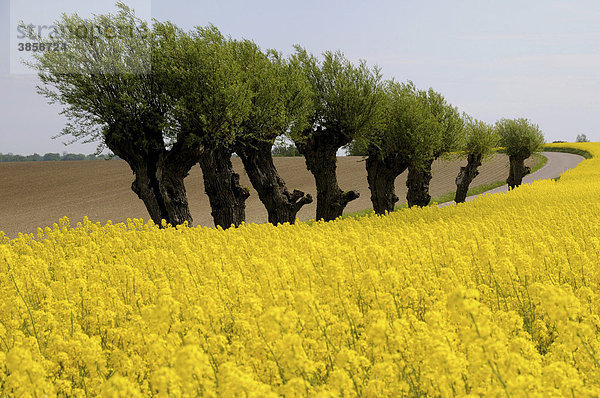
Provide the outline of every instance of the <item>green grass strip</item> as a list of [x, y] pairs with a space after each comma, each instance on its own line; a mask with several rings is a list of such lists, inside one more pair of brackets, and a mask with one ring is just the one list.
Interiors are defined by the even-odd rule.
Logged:
[[590, 152], [581, 149], [570, 147], [545, 146], [543, 150], [543, 151], [550, 152], [559, 152], [575, 154], [582, 156], [586, 159], [588, 159], [592, 158], [592, 156]]

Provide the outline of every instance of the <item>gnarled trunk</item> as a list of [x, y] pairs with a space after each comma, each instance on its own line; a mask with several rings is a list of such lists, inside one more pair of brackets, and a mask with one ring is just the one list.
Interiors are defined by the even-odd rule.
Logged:
[[404, 161], [396, 154], [387, 156], [383, 159], [375, 153], [370, 153], [366, 160], [367, 177], [374, 211], [378, 214], [385, 214], [385, 212], [392, 212], [396, 203], [399, 199], [395, 193], [395, 179], [408, 167], [408, 163]]
[[150, 160], [147, 162], [131, 165], [135, 175], [135, 179], [132, 185], [132, 189], [144, 203], [149, 213], [151, 218], [156, 224], [161, 225], [163, 220], [174, 226], [182, 224], [186, 222], [191, 226], [193, 222], [189, 209], [184, 182], [184, 177], [165, 167], [157, 167], [157, 164]]
[[513, 155], [509, 157], [510, 166], [509, 175], [507, 182], [510, 189], [512, 189], [520, 185], [521, 185], [523, 177], [530, 173], [530, 168], [524, 165], [524, 163], [528, 156], [526, 157]]
[[280, 176], [275, 168], [271, 151], [272, 146], [271, 142], [255, 140], [255, 141], [241, 147], [236, 151], [242, 160], [244, 167], [253, 186], [256, 190], [261, 201], [267, 210], [268, 216], [268, 221], [274, 225], [286, 223], [293, 224], [296, 219], [296, 215], [303, 205], [313, 202], [312, 196], [296, 189], [291, 194], [288, 190], [283, 180]]
[[457, 186], [457, 190], [455, 196], [455, 202], [460, 203], [465, 202], [466, 198], [469, 188], [470, 184], [475, 178], [479, 173], [478, 168], [482, 163], [482, 154], [468, 154], [468, 160], [467, 165], [461, 168], [459, 173], [455, 181]]
[[359, 193], [353, 190], [344, 192], [339, 187], [336, 174], [337, 162], [336, 154], [338, 149], [348, 142], [340, 143], [335, 141], [335, 135], [331, 134], [324, 134], [312, 137], [306, 142], [296, 142], [296, 146], [305, 157], [306, 164], [308, 169], [313, 175], [315, 179], [317, 191], [317, 204], [316, 219], [321, 220], [330, 221], [342, 216], [343, 210], [349, 202], [359, 197]]
[[231, 150], [224, 148], [216, 148], [202, 152], [200, 156], [199, 164], [202, 169], [205, 191], [208, 196], [211, 207], [211, 214], [213, 218], [215, 226], [220, 226], [225, 229], [234, 226], [238, 226], [245, 221], [245, 201], [249, 196], [249, 191], [239, 185], [239, 175], [234, 172], [231, 160]]
[[105, 137], [107, 146], [117, 155], [128, 163], [135, 176], [131, 188], [143, 202], [153, 222], [160, 226], [163, 220], [174, 226], [187, 222], [191, 227], [193, 221], [189, 209], [184, 183], [184, 179], [197, 159], [198, 148], [185, 146], [178, 142], [171, 151], [165, 150], [161, 131], [150, 127], [145, 135], [151, 139], [143, 143], [135, 142], [115, 126], [106, 131]]
[[407, 196], [408, 207], [417, 206], [423, 207], [428, 205], [431, 199], [429, 192], [429, 187], [432, 176], [431, 169], [433, 160], [429, 160], [421, 167], [408, 166], [408, 175], [406, 184], [408, 189]]

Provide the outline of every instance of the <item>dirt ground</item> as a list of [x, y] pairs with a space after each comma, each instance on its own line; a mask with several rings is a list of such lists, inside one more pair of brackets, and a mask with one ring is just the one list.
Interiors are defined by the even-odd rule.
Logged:
[[[0, 163], [0, 230], [10, 237], [16, 237], [19, 232], [28, 233], [37, 231], [37, 227], [50, 226], [64, 216], [68, 216], [73, 226], [86, 215], [90, 220], [104, 223], [108, 220], [119, 223], [129, 218], [149, 218], [143, 203], [131, 190], [133, 175], [127, 164], [120, 160], [98, 160], [94, 161], [69, 161]], [[356, 189], [362, 196], [347, 206], [346, 212], [354, 212], [371, 207], [370, 197], [363, 160], [359, 157], [339, 157], [338, 162], [338, 178], [340, 186], [343, 190]], [[185, 181], [191, 210], [195, 225], [213, 226], [208, 199], [204, 192], [201, 170], [196, 165]], [[302, 157], [286, 158], [275, 158], [275, 163], [289, 190], [298, 189], [310, 193], [316, 198], [316, 191], [313, 176], [307, 171]], [[461, 165], [466, 164], [466, 160], [439, 160], [434, 163], [430, 194], [435, 197], [455, 190], [455, 180]], [[508, 174], [508, 157], [498, 154], [480, 168], [480, 174], [473, 183], [472, 187], [505, 179]], [[247, 201], [246, 218], [248, 222], [262, 223], [267, 221], [267, 214], [255, 191], [251, 188], [251, 196]], [[403, 203], [406, 195], [406, 172], [396, 179], [396, 193]], [[314, 218], [316, 206], [314, 202], [303, 207], [298, 216], [302, 221]], [[234, 169], [241, 175], [241, 185], [252, 187], [244, 172], [239, 158], [233, 158]]]

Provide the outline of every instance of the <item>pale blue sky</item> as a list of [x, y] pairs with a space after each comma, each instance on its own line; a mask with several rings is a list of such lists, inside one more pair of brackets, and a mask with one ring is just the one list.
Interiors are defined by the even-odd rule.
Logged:
[[[523, 0], [371, 1], [231, 1], [125, 0], [143, 16], [172, 21], [184, 28], [213, 23], [225, 34], [252, 39], [264, 48], [275, 48], [289, 55], [296, 42], [316, 54], [326, 50], [341, 50], [352, 60], [365, 59], [369, 64], [380, 66], [385, 77], [403, 81], [409, 79], [422, 88], [433, 87], [462, 111], [490, 123], [500, 118], [526, 117], [539, 124], [548, 141], [563, 139], [573, 141], [578, 133], [584, 133], [595, 142], [600, 139], [600, 1]], [[78, 1], [18, 0], [0, 0], [0, 151], [27, 154], [35, 152], [92, 152], [96, 146], [76, 144], [64, 147], [64, 139], [54, 140], [50, 138], [61, 130], [66, 121], [58, 114], [60, 108], [48, 105], [35, 91], [36, 76], [10, 73], [11, 50], [17, 32], [11, 29], [17, 9], [26, 23], [49, 24], [61, 13], [77, 11], [81, 15], [114, 10], [114, 2], [102, 0], [83, 4]]]

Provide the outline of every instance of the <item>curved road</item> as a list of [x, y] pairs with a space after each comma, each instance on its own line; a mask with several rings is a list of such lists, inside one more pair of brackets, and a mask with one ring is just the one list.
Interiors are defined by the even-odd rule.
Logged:
[[[576, 154], [557, 152], [542, 152], [542, 155], [548, 159], [547, 163], [541, 168], [535, 172], [523, 178], [523, 183], [530, 183], [537, 180], [552, 179], [558, 177], [561, 173], [578, 165], [585, 158]], [[503, 186], [487, 191], [482, 194], [470, 196], [466, 198], [467, 201], [471, 201], [481, 195], [491, 193], [505, 192], [508, 191], [508, 185], [503, 185]], [[453, 201], [440, 204], [439, 206], [446, 206], [454, 203]]]

